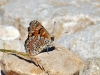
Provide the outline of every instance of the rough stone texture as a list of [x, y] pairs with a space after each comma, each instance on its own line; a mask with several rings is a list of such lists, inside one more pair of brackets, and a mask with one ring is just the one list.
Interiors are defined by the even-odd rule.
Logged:
[[4, 49], [4, 41], [2, 40], [0, 40], [0, 49]]
[[33, 56], [38, 60], [40, 65], [43, 66], [44, 70], [42, 70], [38, 67], [37, 67], [32, 63], [30, 63], [13, 55], [9, 55], [5, 54], [4, 55], [1, 61], [2, 63], [2, 69], [5, 74], [6, 72], [6, 75], [8, 75], [9, 72], [17, 73], [19, 75], [38, 75], [36, 74], [41, 75], [72, 75], [78, 72], [80, 71], [78, 70], [80, 70], [82, 66], [82, 62], [80, 58], [70, 51], [65, 49], [66, 48], [60, 47], [58, 48], [57, 46], [57, 50], [54, 50], [47, 53], [48, 52], [45, 52], [41, 53], [36, 56]]
[[[82, 0], [83, 1], [83, 5], [81, 5], [80, 0], [71, 1], [65, 0], [57, 1], [59, 0], [51, 0], [47, 1], [47, 0], [42, 1], [40, 0], [32, 2], [34, 1], [32, 0], [9, 0], [9, 1], [5, 6], [1, 6], [0, 17], [1, 17], [0, 20], [1, 20], [0, 23], [2, 23], [4, 25], [12, 25], [16, 27], [19, 31], [21, 34], [21, 40], [23, 40], [24, 42], [27, 32], [26, 28], [29, 26], [29, 22], [33, 20], [37, 20], [41, 22], [48, 31], [55, 36], [55, 39], [61, 38], [60, 37], [65, 35], [69, 35], [73, 33], [75, 33], [87, 27], [88, 26], [95, 25], [99, 23], [100, 21], [100, 17], [96, 14], [99, 14], [99, 8], [95, 9], [94, 7], [97, 5], [93, 4], [96, 2], [89, 1], [89, 2], [84, 4], [84, 1]], [[8, 0], [1, 0], [3, 2]], [[86, 7], [87, 5], [87, 8], [91, 8], [87, 10]], [[37, 6], [38, 5], [40, 6]]]
[[4, 53], [0, 52], [0, 75], [4, 75], [2, 74], [1, 73], [1, 61], [3, 54]]
[[2, 57], [3, 56], [3, 52], [0, 52], [0, 61]]
[[19, 39], [20, 35], [19, 31], [14, 27], [12, 26], [4, 26], [0, 25], [0, 40], [12, 40]]
[[11, 0], [0, 0], [0, 6], [5, 5]]
[[[7, 75], [34, 75], [38, 74], [42, 75], [48, 75], [44, 73], [43, 72], [40, 68], [35, 66], [34, 64], [27, 62], [24, 60], [22, 60], [17, 57], [13, 55], [9, 55], [5, 54], [4, 55], [1, 61], [2, 63], [1, 62], [2, 71]], [[41, 74], [41, 73], [42, 73], [43, 74]]]
[[[41, 22], [44, 27], [53, 35], [55, 36], [55, 40], [57, 40], [59, 38], [60, 41], [57, 43], [64, 46], [75, 52], [83, 58], [83, 60], [88, 58], [92, 58], [96, 57], [100, 58], [100, 40], [99, 42], [100, 35], [99, 37], [100, 33], [99, 28], [100, 28], [99, 23], [100, 25], [100, 1], [98, 0], [59, 0], [0, 0], [0, 26], [9, 25], [13, 26], [19, 31], [20, 35], [20, 37], [19, 37], [16, 35], [11, 33], [8, 35], [12, 36], [9, 38], [16, 39], [16, 38], [21, 40], [21, 44], [20, 41], [6, 41], [9, 39], [7, 33], [5, 33], [5, 29], [3, 27], [2, 30], [0, 32], [2, 32], [5, 34], [1, 34], [5, 36], [1, 36], [0, 37], [4, 38], [6, 36], [7, 37], [5, 40], [5, 41], [0, 40], [0, 48], [5, 49], [12, 49], [20, 51], [25, 51], [23, 45], [23, 44], [27, 37], [27, 27], [29, 26], [29, 22], [33, 20], [37, 20]], [[9, 75], [11, 75], [13, 72], [14, 71], [10, 71]], [[66, 36], [62, 38], [61, 37], [61, 36]], [[98, 25], [96, 26], [91, 26], [93, 25]], [[47, 65], [46, 67], [48, 68]], [[88, 27], [90, 28], [87, 28]], [[17, 72], [16, 73], [17, 75]]]
[[15, 50], [21, 52], [25, 52], [24, 43], [22, 41], [18, 40], [0, 40], [0, 49]]
[[91, 58], [87, 59], [85, 62], [84, 60], [84, 65], [81, 71], [80, 70], [80, 75], [100, 75], [100, 58]]
[[100, 32], [100, 28], [99, 30], [100, 26], [100, 25], [94, 25], [96, 26], [92, 26], [88, 27], [85, 29], [75, 34], [69, 36], [65, 36], [59, 39], [56, 43], [59, 43], [57, 44], [62, 45], [67, 48], [71, 50], [72, 51], [73, 51], [79, 55], [84, 59], [82, 60], [89, 58], [97, 57], [100, 58], [100, 34], [99, 36]]

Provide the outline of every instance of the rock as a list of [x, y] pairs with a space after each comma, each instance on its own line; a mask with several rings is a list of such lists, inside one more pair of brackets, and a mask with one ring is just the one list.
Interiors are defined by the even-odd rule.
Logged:
[[0, 0], [0, 6], [2, 6], [8, 3], [10, 0]]
[[18, 40], [8, 40], [10, 41], [5, 41], [4, 47], [6, 48], [4, 49], [15, 50], [21, 52], [25, 52], [24, 45], [22, 41]]
[[12, 40], [19, 39], [20, 35], [19, 31], [14, 27], [12, 26], [1, 26], [0, 24], [0, 40]]
[[91, 58], [87, 59], [85, 62], [84, 60], [84, 65], [81, 71], [80, 70], [80, 75], [100, 75], [100, 58]]
[[[41, 22], [42, 24], [48, 31], [49, 32], [55, 36], [55, 39], [57, 39], [61, 37], [61, 36], [70, 35], [79, 31], [89, 26], [98, 24], [100, 21], [98, 15], [94, 15], [96, 14], [98, 14], [97, 10], [99, 10], [99, 8], [95, 9], [92, 7], [95, 7], [94, 2], [90, 1], [92, 3], [87, 3], [82, 6], [79, 1], [76, 0], [74, 3], [74, 1], [70, 1], [70, 2], [66, 0], [62, 1], [52, 1], [54, 0], [48, 1], [47, 0], [41, 1], [40, 0], [38, 1], [28, 0], [29, 1], [25, 0], [9, 0], [9, 1], [6, 5], [1, 7], [1, 9], [2, 9], [0, 14], [1, 19], [3, 22], [0, 21], [2, 24], [6, 25], [6, 24], [15, 26], [19, 31], [21, 34], [21, 40], [25, 41], [25, 37], [27, 37], [27, 29], [26, 29], [29, 25], [30, 21], [35, 20], [37, 20]], [[95, 13], [93, 16], [91, 13], [90, 15], [90, 12], [93, 13], [95, 12], [90, 10], [96, 10]], [[87, 10], [86, 7], [87, 5], [87, 8], [91, 8]], [[40, 7], [36, 6], [39, 5], [40, 5]], [[84, 9], [83, 11], [81, 10]], [[2, 0], [4, 2], [5, 0], [4, 1]], [[35, 11], [32, 11], [33, 10]]]
[[0, 40], [0, 49], [4, 49], [4, 41], [2, 40]]
[[88, 58], [94, 58], [95, 57], [100, 58], [100, 34], [99, 36], [100, 32], [100, 28], [99, 30], [100, 26], [100, 25], [94, 25], [96, 26], [92, 26], [88, 27], [85, 29], [79, 32], [78, 32], [75, 34], [69, 36], [65, 36], [59, 39], [56, 43], [65, 47], [71, 50], [72, 51], [73, 51], [77, 54], [81, 56], [83, 59], [84, 60]]
[[[2, 70], [5, 73], [5, 75], [36, 75], [36, 74], [40, 74], [40, 75], [48, 75], [46, 73], [43, 73], [43, 71], [39, 67], [36, 67], [33, 63], [28, 62], [24, 60], [19, 59], [17, 56], [14, 56], [14, 55], [7, 55], [7, 54], [4, 54], [3, 58], [2, 59], [1, 62], [3, 63], [1, 64]], [[42, 74], [41, 73], [42, 73]]]
[[1, 61], [3, 54], [3, 52], [0, 52], [0, 71], [0, 75], [5, 75], [1, 73], [2, 72], [1, 69]]
[[15, 50], [21, 52], [26, 52], [24, 47], [24, 43], [22, 41], [18, 40], [0, 40], [0, 49], [13, 50]]
[[47, 74], [52, 75], [72, 75], [78, 73], [79, 73], [80, 70], [82, 66], [82, 62], [80, 58], [81, 57], [79, 57], [70, 51], [65, 49], [66, 48], [61, 47], [57, 47], [57, 49], [49, 52], [48, 53], [46, 52], [41, 53], [33, 57], [35, 58], [39, 61], [38, 63], [45, 69], [43, 70], [42, 70], [38, 67], [32, 63], [28, 63], [30, 62], [23, 60], [26, 58], [22, 59], [18, 58], [17, 56], [4, 54], [4, 56], [3, 56], [1, 61], [2, 63], [2, 71], [7, 75], [10, 73], [16, 74], [17, 72], [17, 75], [49, 75]]
[[[0, 30], [0, 35], [3, 35], [1, 36], [0, 37], [0, 48], [4, 49], [8, 49], [20, 51], [25, 51], [24, 48], [23, 44], [27, 37], [27, 28], [29, 25], [30, 21], [34, 20], [38, 20], [48, 31], [50, 34], [55, 36], [55, 42], [57, 39], [57, 42], [58, 44], [62, 45], [67, 48], [68, 48], [72, 51], [76, 52], [76, 54], [80, 55], [83, 59], [84, 60], [91, 57], [91, 58], [98, 57], [99, 59], [100, 55], [100, 47], [99, 49], [100, 43], [99, 39], [100, 29], [99, 30], [100, 17], [97, 15], [100, 15], [100, 5], [98, 1], [82, 0], [68, 1], [70, 0], [48, 0], [50, 1], [44, 0], [45, 1], [39, 0], [34, 0], [34, 3], [33, 0], [0, 0]], [[52, 65], [51, 68], [48, 67], [46, 61], [45, 63], [45, 65], [43, 61], [44, 61], [42, 58], [39, 60], [43, 60], [41, 62], [42, 65], [43, 63], [44, 67], [48, 69], [47, 72], [50, 71], [49, 73], [51, 74], [56, 73], [57, 75], [57, 72], [55, 71], [56, 72], [51, 71], [53, 70]], [[2, 24], [3, 26], [7, 25], [11, 25], [14, 27], [10, 28], [6, 28], [8, 29], [7, 33], [5, 27], [1, 28]], [[11, 74], [10, 75], [14, 73], [16, 74], [19, 72], [11, 71], [7, 74]], [[72, 68], [71, 67], [73, 75], [76, 71], [77, 74], [79, 72], [78, 69], [74, 72]], [[67, 70], [70, 72], [69, 65]], [[60, 73], [66, 73], [61, 70]], [[40, 73], [44, 75], [48, 73]], [[18, 30], [18, 34], [14, 34], [17, 32]], [[19, 38], [21, 41], [22, 42], [18, 41]], [[50, 57], [48, 56], [44, 54], [46, 57]], [[57, 67], [59, 71], [59, 67], [57, 65]], [[93, 26], [93, 25], [97, 25], [98, 26]], [[6, 40], [7, 41], [2, 41], [2, 40]], [[47, 63], [49, 60], [48, 58]], [[57, 69], [54, 67], [55, 70]], [[13, 41], [11, 40], [15, 40], [15, 41]], [[10, 57], [13, 58], [13, 56]], [[55, 60], [58, 61], [58, 60], [59, 59]], [[61, 36], [66, 36], [64, 37]], [[40, 70], [39, 67], [38, 69]], [[9, 31], [9, 35], [8, 33]], [[10, 34], [11, 32], [11, 36]], [[14, 65], [16, 65], [15, 63]], [[88, 27], [90, 28], [87, 28]], [[16, 40], [17, 39], [17, 42]], [[51, 53], [52, 55], [52, 52]], [[53, 57], [52, 58], [53, 60]]]

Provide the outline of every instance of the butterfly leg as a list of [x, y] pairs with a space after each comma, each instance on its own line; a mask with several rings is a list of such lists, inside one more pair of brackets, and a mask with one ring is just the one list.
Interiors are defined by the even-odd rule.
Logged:
[[48, 46], [46, 49], [47, 49], [47, 53], [49, 54], [48, 50]]

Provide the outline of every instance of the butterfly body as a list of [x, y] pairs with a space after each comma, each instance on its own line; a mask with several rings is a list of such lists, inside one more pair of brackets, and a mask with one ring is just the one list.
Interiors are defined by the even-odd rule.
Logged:
[[25, 46], [24, 44], [26, 52], [31, 55], [37, 55], [38, 54], [45, 49], [49, 49], [47, 48], [52, 47], [52, 42], [54, 38], [52, 37], [51, 36], [48, 32], [38, 21], [35, 20], [30, 22], [30, 26], [28, 28], [28, 37], [25, 42]]

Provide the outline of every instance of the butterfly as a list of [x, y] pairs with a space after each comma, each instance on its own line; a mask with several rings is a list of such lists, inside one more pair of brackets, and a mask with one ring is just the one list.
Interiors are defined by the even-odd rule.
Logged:
[[25, 42], [24, 46], [25, 46], [26, 53], [27, 53], [31, 55], [36, 55], [43, 51], [45, 49], [47, 49], [48, 52], [48, 48], [51, 48], [52, 46], [52, 42], [54, 41], [54, 37], [50, 35], [46, 29], [41, 25], [41, 23], [36, 20], [34, 20], [30, 22], [28, 29], [28, 37]]

